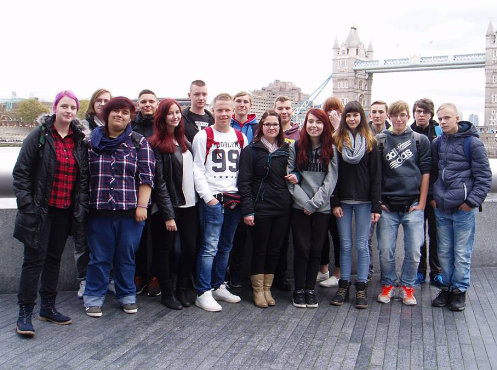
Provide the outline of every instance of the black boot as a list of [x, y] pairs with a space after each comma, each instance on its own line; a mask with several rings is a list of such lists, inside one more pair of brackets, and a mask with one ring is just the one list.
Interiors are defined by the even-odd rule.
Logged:
[[21, 304], [19, 307], [19, 315], [16, 326], [16, 332], [21, 335], [25, 337], [30, 338], [35, 335], [35, 330], [32, 323], [32, 314], [34, 306], [33, 304]]
[[368, 307], [367, 292], [367, 283], [365, 282], [357, 282], [355, 283], [356, 291], [356, 305], [355, 303], [356, 308], [363, 309]]
[[432, 306], [435, 307], [443, 307], [447, 306], [450, 302], [451, 298], [451, 294], [448, 288], [449, 287], [442, 287], [437, 296], [432, 302]]
[[56, 324], [63, 325], [67, 325], [72, 323], [72, 319], [68, 316], [64, 315], [58, 311], [55, 307], [55, 303], [56, 297], [52, 296], [53, 297], [41, 297], [41, 303], [39, 316], [39, 320], [44, 321], [48, 321]]
[[344, 302], [348, 301], [349, 295], [350, 285], [350, 281], [348, 281], [340, 279], [339, 282], [339, 286], [337, 292], [333, 298], [332, 297], [331, 304], [334, 305], [339, 306], [343, 305]]
[[178, 288], [176, 292], [176, 294], [177, 298], [183, 307], [191, 307], [191, 302], [188, 298], [188, 293], [187, 289], [182, 288]]
[[183, 306], [180, 301], [177, 300], [174, 294], [174, 292], [172, 280], [167, 280], [160, 284], [161, 288], [161, 303], [167, 307], [171, 309], [178, 310], [182, 310]]
[[466, 292], [462, 292], [458, 289], [456, 289], [451, 292], [450, 310], [455, 311], [463, 311], [465, 308]]

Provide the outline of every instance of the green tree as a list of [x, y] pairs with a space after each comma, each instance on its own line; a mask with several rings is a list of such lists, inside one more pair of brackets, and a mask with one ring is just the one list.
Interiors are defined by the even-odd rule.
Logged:
[[88, 108], [89, 102], [89, 100], [85, 100], [80, 100], [80, 107], [77, 114], [77, 117], [81, 119], [85, 119], [85, 115]]
[[34, 122], [36, 118], [40, 115], [44, 113], [49, 113], [50, 109], [37, 100], [35, 99], [29, 99], [21, 102], [19, 105], [17, 113], [20, 118], [25, 122]]

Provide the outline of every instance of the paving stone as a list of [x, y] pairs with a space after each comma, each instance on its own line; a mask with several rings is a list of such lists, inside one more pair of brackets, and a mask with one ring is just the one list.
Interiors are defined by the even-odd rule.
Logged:
[[154, 368], [161, 369], [267, 369], [310, 368], [377, 369], [440, 368], [489, 369], [497, 363], [497, 267], [485, 267], [472, 269], [472, 287], [468, 290], [466, 311], [453, 313], [446, 308], [431, 308], [431, 301], [439, 291], [427, 283], [416, 290], [417, 306], [408, 307], [395, 298], [389, 305], [376, 303], [376, 294], [380, 289], [378, 278], [374, 280], [369, 290], [369, 309], [357, 310], [351, 301], [340, 307], [330, 306], [329, 301], [337, 289], [319, 289], [319, 309], [297, 309], [290, 305], [290, 293], [275, 291], [277, 306], [260, 310], [252, 304], [250, 289], [242, 290], [242, 302], [238, 304], [222, 303], [223, 313], [208, 313], [194, 307], [178, 311], [170, 310], [160, 304], [160, 299], [138, 296], [139, 314], [131, 315], [124, 314], [112, 296], [108, 296], [100, 319], [89, 318], [84, 313], [81, 300], [76, 299], [75, 292], [61, 292], [58, 297], [57, 308], [74, 319], [72, 325], [60, 326], [35, 319], [36, 336], [30, 341], [20, 337], [13, 332], [17, 315], [16, 296], [12, 294], [0, 295], [0, 369], [25, 368], [81, 369], [85, 368], [104, 369]]

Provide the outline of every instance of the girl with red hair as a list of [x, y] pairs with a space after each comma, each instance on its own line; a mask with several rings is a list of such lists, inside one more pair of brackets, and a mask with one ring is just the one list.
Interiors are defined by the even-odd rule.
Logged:
[[314, 290], [321, 257], [321, 251], [326, 237], [331, 215], [330, 198], [337, 181], [337, 160], [336, 149], [333, 144], [333, 128], [327, 114], [322, 109], [310, 109], [306, 116], [299, 140], [291, 145], [286, 177], [289, 183], [289, 190], [293, 198], [293, 206], [291, 222], [294, 244], [294, 267], [295, 289], [293, 295], [293, 306], [301, 308], [318, 308], [318, 300]]
[[[193, 175], [193, 157], [190, 144], [185, 136], [184, 123], [179, 103], [172, 99], [165, 99], [160, 102], [154, 118], [154, 133], [149, 140], [154, 150], [156, 161], [155, 185], [152, 196], [155, 205], [152, 209], [151, 224], [153, 246], [152, 275], [158, 277], [160, 287], [162, 292], [161, 303], [170, 308], [178, 310], [191, 306], [192, 302], [187, 295], [188, 286], [195, 261], [198, 217], [196, 204], [197, 198], [194, 188]], [[174, 247], [178, 236], [181, 246], [176, 289], [175, 293], [173, 275]]]

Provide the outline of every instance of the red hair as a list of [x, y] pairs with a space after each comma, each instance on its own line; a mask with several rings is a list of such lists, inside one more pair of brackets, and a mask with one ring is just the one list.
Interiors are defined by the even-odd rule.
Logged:
[[323, 131], [320, 137], [321, 147], [321, 155], [320, 159], [323, 168], [327, 168], [331, 158], [333, 157], [333, 137], [332, 137], [334, 129], [327, 114], [321, 109], [312, 108], [307, 112], [302, 130], [301, 129], [300, 139], [298, 143], [297, 162], [297, 169], [304, 170], [308, 162], [307, 154], [311, 144], [309, 136], [307, 132], [307, 126], [308, 118], [310, 114], [314, 115], [317, 119], [323, 122]]
[[176, 149], [176, 145], [174, 142], [173, 138], [175, 138], [181, 149], [182, 154], [188, 150], [184, 132], [184, 122], [182, 117], [179, 124], [174, 130], [173, 136], [169, 133], [166, 122], [166, 117], [170, 109], [173, 105], [177, 105], [181, 112], [181, 107], [177, 101], [173, 99], [164, 99], [159, 104], [154, 117], [154, 134], [148, 139], [153, 148], [158, 148], [161, 152], [168, 153], [174, 153]]

